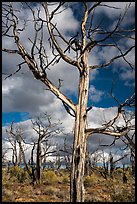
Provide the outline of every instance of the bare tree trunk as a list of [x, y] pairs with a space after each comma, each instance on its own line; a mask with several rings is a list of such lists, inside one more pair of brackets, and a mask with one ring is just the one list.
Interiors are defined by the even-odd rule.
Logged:
[[37, 152], [36, 165], [36, 169], [37, 173], [36, 174], [37, 178], [35, 178], [39, 181], [37, 182], [40, 182], [41, 176], [41, 139], [40, 138], [38, 139]]
[[84, 191], [85, 193], [84, 186], [84, 174], [85, 164], [86, 144], [86, 135], [85, 131], [87, 123], [87, 104], [88, 96], [89, 76], [89, 70], [87, 64], [87, 53], [85, 53], [83, 58], [84, 64], [83, 72], [80, 74], [79, 93], [79, 99], [78, 104], [76, 108], [76, 113], [75, 124], [74, 135], [73, 154], [72, 163], [71, 180], [70, 197], [70, 201], [73, 202], [84, 202]]
[[[87, 2], [83, 2], [84, 12], [82, 15], [81, 24], [81, 29], [80, 36], [81, 34], [80, 44], [76, 43], [78, 38], [74, 37], [67, 41], [59, 31], [56, 25], [52, 20], [58, 13], [62, 13], [59, 10], [64, 3], [60, 2], [58, 6], [51, 12], [48, 8], [49, 6], [48, 1], [42, 4], [46, 15], [46, 20], [39, 17], [40, 10], [34, 14], [33, 7], [28, 5], [33, 15], [33, 19], [35, 31], [35, 35], [34, 42], [32, 39], [31, 56], [26, 50], [20, 41], [18, 23], [18, 14], [16, 17], [16, 11], [14, 14], [14, 8], [10, 2], [9, 7], [3, 3], [3, 30], [2, 34], [11, 38], [14, 39], [18, 49], [15, 50], [3, 48], [4, 52], [20, 55], [23, 59], [23, 63], [18, 64], [19, 68], [14, 74], [19, 71], [24, 63], [26, 63], [36, 79], [44, 83], [53, 94], [70, 108], [75, 114], [75, 122], [74, 139], [73, 150], [72, 167], [71, 180], [70, 201], [77, 202], [84, 201], [84, 185], [83, 185], [85, 161], [86, 147], [86, 142], [87, 136], [94, 133], [98, 133], [121, 137], [128, 133], [131, 128], [131, 126], [124, 128], [118, 132], [113, 126], [115, 122], [122, 113], [122, 109], [129, 104], [127, 100], [122, 104], [119, 103], [118, 114], [102, 128], [86, 128], [87, 112], [88, 89], [89, 79], [89, 70], [110, 66], [116, 59], [123, 58], [130, 67], [134, 69], [134, 66], [126, 60], [125, 56], [134, 48], [134, 45], [123, 52], [117, 42], [122, 38], [129, 39], [135, 29], [131, 29], [126, 30], [121, 27], [121, 22], [123, 25], [123, 20], [130, 6], [130, 4], [125, 8], [125, 12], [119, 16], [115, 28], [111, 31], [107, 31], [102, 27], [100, 36], [99, 24], [93, 28], [93, 25], [88, 23], [90, 17], [92, 22], [94, 18], [95, 8], [99, 6], [107, 6], [105, 5], [100, 5], [102, 2], [96, 2], [90, 6]], [[60, 59], [61, 59], [70, 64], [75, 66], [79, 70], [80, 74], [79, 87], [78, 104], [76, 105], [53, 84], [47, 77], [46, 68], [53, 64], [58, 63]], [[106, 62], [102, 64], [103, 59], [96, 65], [88, 66], [88, 53], [96, 46], [102, 47], [109, 46], [114, 48], [118, 51], [118, 55], [116, 55]], [[48, 57], [44, 50], [45, 50], [43, 38], [43, 29], [46, 21], [49, 35], [49, 41], [50, 47], [54, 56], [53, 60], [49, 62], [46, 60]], [[37, 150], [37, 170], [40, 178], [41, 158], [41, 150]], [[76, 61], [67, 56], [66, 52], [72, 50], [76, 52]], [[67, 46], [65, 50], [60, 45], [57, 39], [61, 39]], [[112, 40], [116, 33], [118, 38], [115, 43]], [[39, 55], [39, 59], [36, 59], [36, 50], [37, 50]], [[109, 127], [113, 127], [115, 131], [109, 130]], [[38, 30], [36, 25], [40, 25], [39, 22], [42, 22]], [[41, 36], [39, 40], [39, 36], [39, 30], [41, 32]], [[40, 48], [36, 44], [40, 42]], [[113, 173], [113, 165], [110, 167]], [[13, 33], [11, 35], [11, 29], [13, 29]], [[113, 95], [111, 96], [117, 101]], [[105, 35], [102, 39], [102, 34]], [[13, 76], [12, 74], [7, 77]], [[113, 158], [111, 164], [113, 164]], [[23, 31], [26, 27], [24, 26]], [[57, 50], [57, 54], [55, 54]], [[47, 63], [43, 62], [47, 61]]]
[[110, 153], [110, 174], [113, 179], [114, 164], [113, 161], [113, 157]]
[[16, 146], [17, 144], [15, 143], [17, 143], [15, 138], [14, 143], [14, 147], [12, 161], [13, 159], [12, 163], [13, 161], [14, 166], [17, 166], [18, 162], [17, 150]]
[[18, 162], [17, 161], [18, 165], [19, 167], [21, 164], [21, 158], [22, 160], [21, 155], [21, 150], [19, 149]]
[[15, 167], [14, 155], [15, 157], [14, 153], [14, 149], [13, 148], [12, 159], [12, 163]]
[[131, 149], [131, 155], [130, 159], [132, 167], [132, 176], [136, 177], [135, 176], [135, 153], [133, 149]]
[[43, 165], [43, 172], [46, 166], [46, 155], [44, 156]]
[[30, 177], [32, 176], [32, 173], [31, 173], [29, 168], [28, 167], [26, 160], [24, 151], [22, 147], [22, 145], [20, 139], [20, 137], [18, 141], [18, 142], [20, 150], [22, 155], [22, 160], [23, 158], [24, 165]]
[[31, 151], [31, 163], [30, 161], [32, 172], [32, 183], [34, 187], [34, 185], [36, 180], [35, 171], [34, 162], [33, 158], [35, 146], [35, 142], [34, 145]]
[[90, 166], [90, 161], [88, 149], [87, 149], [86, 153], [85, 164], [85, 176], [89, 176], [90, 172], [90, 168], [91, 164]]

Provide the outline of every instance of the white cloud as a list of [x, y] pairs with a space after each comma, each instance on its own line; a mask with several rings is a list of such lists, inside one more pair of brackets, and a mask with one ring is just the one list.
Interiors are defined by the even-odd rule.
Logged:
[[[3, 111], [23, 111], [32, 113], [41, 111], [46, 109], [46, 106], [52, 107], [52, 103], [55, 104], [55, 96], [48, 91], [45, 91], [42, 89], [47, 88], [42, 83], [34, 79], [27, 66], [25, 64], [22, 68], [22, 70], [10, 79], [5, 80], [2, 85], [3, 103]], [[62, 84], [61, 91], [67, 95], [76, 94], [78, 90], [78, 86], [79, 74], [77, 69], [69, 65], [62, 61], [54, 66], [49, 66], [50, 70], [47, 70], [48, 78], [58, 87], [58, 79], [63, 79]], [[68, 34], [78, 29], [79, 23], [75, 18], [72, 10], [69, 8], [63, 12], [59, 15], [56, 15], [55, 20], [58, 24], [59, 28], [66, 38], [69, 38]], [[107, 60], [116, 55], [116, 50], [112, 48], [109, 48], [109, 56], [108, 53], [108, 49], [104, 48], [100, 51], [97, 47], [91, 53], [89, 57], [89, 64], [93, 65], [98, 63], [102, 61], [102, 59]], [[7, 54], [3, 52], [3, 58], [2, 62], [3, 72], [8, 73], [12, 73], [16, 71], [17, 67], [16, 65], [21, 61], [21, 57]], [[29, 37], [33, 40], [34, 34], [33, 22], [27, 21], [27, 26], [25, 31], [20, 33], [21, 41], [30, 53], [31, 44], [27, 37]], [[29, 9], [22, 8], [22, 4], [15, 2], [15, 7], [21, 10], [19, 14], [20, 18], [20, 24], [23, 23], [23, 20], [26, 15], [29, 20], [32, 15]], [[102, 91], [94, 89], [93, 85], [90, 89], [92, 93], [90, 95], [92, 100], [96, 102], [100, 101], [104, 93]], [[50, 61], [52, 58], [52, 54], [50, 48], [48, 44], [48, 38], [47, 29], [45, 29], [44, 40], [45, 45], [46, 43], [46, 51]], [[7, 47], [7, 46], [11, 48], [16, 47], [14, 41], [11, 40], [11, 38], [7, 39], [3, 38], [3, 47]], [[98, 73], [98, 70], [93, 70], [90, 74], [90, 80], [94, 79]], [[45, 17], [44, 9], [41, 9], [40, 17], [46, 18]], [[74, 57], [73, 53], [70, 53], [70, 57], [73, 58]], [[106, 9], [105, 13], [108, 10], [116, 10], [114, 9]], [[130, 58], [134, 56], [133, 55], [128, 57]], [[124, 7], [123, 3], [120, 5]], [[64, 46], [63, 42], [61, 46]], [[20, 74], [23, 72], [24, 74]], [[64, 7], [60, 8], [63, 9]]]
[[[128, 84], [133, 85], [133, 81], [131, 84], [130, 80], [134, 80], [135, 78], [135, 71], [130, 67], [128, 63], [130, 63], [134, 68], [135, 64], [135, 49], [133, 49], [125, 56], [126, 62], [122, 57], [120, 58], [115, 60], [112, 65], [112, 72], [113, 72], [117, 73], [120, 80], [123, 80], [125, 85]], [[98, 52], [98, 56], [101, 62], [102, 59], [103, 64], [107, 63], [112, 59], [117, 56], [121, 55], [117, 48], [113, 47], [102, 47], [102, 49]], [[125, 40], [127, 41], [121, 40], [119, 42], [119, 46], [123, 53], [125, 53], [130, 47], [134, 45], [134, 40], [130, 39]]]
[[[60, 30], [62, 34], [67, 34], [67, 31], [72, 32], [77, 30], [79, 26], [79, 22], [74, 18], [74, 15], [71, 9], [69, 8], [66, 10], [64, 11], [66, 12], [62, 12], [60, 16], [60, 14], [55, 16], [54, 21], [53, 19], [53, 23], [57, 24], [58, 29]], [[63, 6], [59, 9], [62, 10], [66, 7]]]
[[[109, 6], [118, 8], [119, 9], [109, 8], [104, 6], [103, 8], [103, 6], [99, 7], [98, 6], [98, 10], [97, 8], [98, 12], [105, 12], [103, 13], [107, 14], [108, 17], [112, 19], [112, 18], [116, 18], [117, 17], [122, 13], [124, 13], [125, 8], [130, 4], [130, 2], [103, 2], [101, 3]], [[129, 10], [133, 11], [131, 10], [134, 9], [135, 3], [133, 2], [132, 2]]]
[[101, 101], [104, 94], [104, 92], [96, 89], [93, 85], [90, 85], [89, 90], [89, 92], [90, 100], [94, 102], [98, 102]]
[[[117, 107], [103, 108], [99, 108], [92, 106], [94, 107], [90, 110], [92, 111], [89, 111], [88, 116], [88, 123], [89, 121], [88, 126], [91, 127], [96, 128], [98, 127], [102, 127], [100, 126], [104, 123], [106, 123], [106, 120], [108, 122], [117, 115]], [[117, 118], [117, 123], [115, 124], [123, 125], [125, 124], [123, 119], [121, 116], [118, 120]]]
[[135, 77], [135, 72], [133, 71], [132, 73], [131, 70], [126, 70], [126, 71], [121, 73], [121, 78], [124, 80], [128, 80], [126, 79], [130, 80], [133, 80]]
[[[56, 144], [63, 148], [64, 139], [66, 136], [67, 142], [67, 144], [72, 146], [73, 142], [73, 137], [74, 119], [69, 115], [62, 108], [61, 112], [60, 110], [56, 110], [52, 116], [52, 123], [56, 122], [59, 118], [62, 123], [61, 127], [64, 127], [64, 131], [62, 132], [66, 133], [66, 135], [62, 134], [52, 137], [49, 141], [52, 145], [53, 148]], [[96, 128], [97, 127], [101, 127], [102, 123], [111, 119], [115, 116], [117, 112], [117, 108], [116, 107], [108, 108], [101, 108], [93, 107], [89, 113], [88, 111], [88, 127]], [[108, 136], [97, 134], [95, 134], [88, 138], [88, 146], [90, 153], [91, 153], [98, 148], [100, 144], [111, 144], [114, 138], [111, 136], [106, 135]], [[33, 137], [33, 139], [37, 139], [38, 138], [36, 133], [35, 132], [32, 128], [32, 124], [30, 120], [29, 120], [18, 123], [14, 125], [20, 127], [24, 130], [24, 137], [27, 142], [31, 142]], [[10, 145], [6, 138], [7, 138], [7, 135], [6, 130], [9, 126], [3, 126], [2, 129], [3, 147], [10, 147]], [[105, 154], [106, 158], [110, 151], [115, 152], [117, 148], [121, 147], [125, 144], [119, 140], [118, 139], [116, 147], [109, 147], [106, 149], [104, 149]], [[27, 150], [26, 154], [26, 158], [29, 159], [30, 157], [30, 153], [31, 147]], [[120, 118], [117, 124], [119, 125], [123, 125], [123, 122]], [[9, 159], [11, 159], [11, 154], [13, 153], [9, 150], [8, 154]], [[115, 160], [121, 153], [120, 151], [117, 155], [117, 157], [115, 155]], [[52, 157], [49, 158], [52, 159]]]
[[[29, 112], [32, 117], [42, 112], [47, 112], [53, 116], [54, 120], [60, 119], [63, 123], [65, 133], [72, 132], [74, 127], [74, 119], [66, 113], [64, 108], [60, 100], [56, 98], [53, 94], [46, 90], [44, 90], [45, 86], [39, 81], [35, 80], [31, 73], [28, 70], [27, 66], [23, 66], [21, 71], [12, 77], [2, 82], [2, 108], [4, 112], [18, 111], [23, 112]], [[62, 84], [61, 91], [67, 95], [68, 94], [76, 93], [78, 89], [78, 79], [79, 74], [76, 68], [68, 65], [65, 62], [61, 61], [57, 65], [49, 67], [50, 68], [47, 72], [49, 79], [53, 82], [58, 86], [58, 80], [59, 78], [63, 80]], [[78, 29], [79, 23], [75, 18], [71, 9], [70, 8], [59, 15], [56, 16], [55, 20], [61, 31], [67, 39], [71, 36], [68, 35], [71, 34]], [[98, 127], [101, 123], [104, 118], [103, 112], [106, 112], [105, 116], [110, 119], [117, 111], [113, 109], [98, 109], [94, 107], [88, 115], [89, 119], [89, 124], [93, 127]], [[7, 73], [11, 73], [15, 72], [17, 68], [16, 65], [21, 62], [21, 57], [11, 55], [4, 53], [2, 62], [3, 72]], [[112, 47], [111, 51], [109, 48], [109, 56], [108, 53], [108, 49], [103, 48], [101, 54], [99, 54], [99, 49], [93, 50], [89, 59], [89, 64], [93, 65], [99, 63], [103, 58], [107, 60], [114, 56], [116, 51]], [[27, 37], [29, 37], [33, 40], [34, 34], [33, 22], [27, 22], [27, 27], [25, 31], [20, 33], [21, 41], [29, 52], [31, 48], [31, 44]], [[92, 101], [97, 102], [101, 100], [104, 94], [104, 92], [96, 89], [92, 84], [89, 89], [90, 93], [90, 97]], [[32, 129], [30, 120], [20, 123], [25, 130], [26, 137], [31, 140], [31, 136], [36, 137], [36, 135]], [[22, 9], [20, 13], [20, 24], [23, 24], [23, 18], [27, 16], [30, 20], [32, 13], [28, 10], [21, 8], [21, 4], [16, 2], [15, 5], [18, 8]], [[52, 58], [52, 54], [50, 48], [48, 44], [48, 36], [47, 31], [45, 28], [44, 41], [46, 47], [46, 51], [50, 61]], [[7, 47], [16, 49], [15, 43], [9, 37], [9, 40], [3, 38], [3, 47]], [[99, 72], [96, 70], [92, 70], [90, 76], [92, 81]], [[63, 136], [55, 137], [55, 141], [62, 145], [63, 143]], [[72, 144], [73, 140], [72, 134], [67, 137], [68, 142]], [[3, 134], [3, 138], [7, 137], [4, 132], [6, 127], [2, 127]], [[93, 144], [98, 144], [97, 137], [94, 138]], [[112, 136], [108, 140], [108, 135], [104, 141], [112, 141]], [[70, 53], [69, 57], [73, 58], [74, 57], [73, 53]], [[44, 11], [43, 9], [40, 15], [44, 17]], [[64, 47], [63, 42], [60, 46]], [[114, 11], [114, 9], [110, 9], [111, 12]], [[27, 153], [28, 157], [31, 154]], [[117, 15], [114, 12], [113, 15]], [[111, 17], [109, 13], [107, 14]], [[21, 74], [23, 72], [26, 74]], [[107, 12], [107, 9], [104, 11]], [[7, 143], [4, 144], [8, 145]]]
[[[45, 85], [38, 81], [34, 79], [27, 66], [23, 65], [21, 70], [15, 75], [9, 79], [5, 80], [2, 85], [3, 95], [3, 111], [23, 111], [27, 112], [28, 111], [31, 113], [45, 110], [45, 106], [55, 107], [55, 102], [56, 100], [54, 95], [48, 91], [44, 91]], [[78, 71], [76, 68], [69, 65], [62, 61], [61, 61], [56, 65], [54, 67], [50, 66], [50, 70], [47, 70], [48, 78], [58, 87], [58, 79], [63, 80], [62, 83], [61, 91], [67, 94], [76, 93], [78, 89]], [[55, 19], [58, 23], [59, 27], [66, 38], [69, 37], [67, 31], [71, 32], [76, 31], [80, 23], [74, 18], [72, 10], [70, 8], [59, 14], [61, 15], [56, 15]], [[17, 70], [17, 66], [15, 66], [21, 62], [21, 56], [10, 55], [3, 52], [3, 58], [2, 63], [3, 73], [11, 74]], [[27, 26], [25, 31], [20, 33], [20, 37], [21, 41], [29, 53], [32, 46], [28, 38], [33, 39], [34, 35], [34, 27], [32, 21], [28, 21]], [[22, 8], [22, 4], [15, 2], [15, 7], [22, 10], [19, 14], [20, 24], [24, 24], [23, 20], [26, 16], [30, 20], [32, 15], [29, 9]], [[46, 52], [50, 62], [53, 56], [50, 47], [48, 43], [48, 39], [49, 37], [47, 33], [47, 29], [45, 29], [44, 35], [46, 46]], [[15, 42], [11, 40], [11, 38], [3, 38], [3, 47], [16, 49]], [[45, 19], [44, 8], [43, 10], [41, 6], [41, 11], [40, 15]], [[73, 53], [70, 53], [70, 55], [73, 59]], [[67, 23], [63, 20], [66, 19]], [[24, 72], [26, 74], [20, 74]], [[64, 9], [64, 7], [61, 8]], [[64, 44], [61, 45], [64, 46]]]
[[106, 47], [108, 46], [104, 47], [106, 46], [102, 47], [102, 48], [98, 53], [100, 60], [101, 62], [102, 60], [104, 64], [107, 63], [113, 58], [119, 54], [119, 50], [118, 52], [117, 48], [113, 47]]
[[[21, 78], [20, 77], [12, 78], [13, 77], [6, 79], [8, 80], [3, 81], [3, 84], [2, 88], [3, 94], [9, 94], [10, 91], [16, 87], [17, 88], [23, 87], [22, 86], [23, 83]], [[18, 83], [18, 87], [17, 85]]]

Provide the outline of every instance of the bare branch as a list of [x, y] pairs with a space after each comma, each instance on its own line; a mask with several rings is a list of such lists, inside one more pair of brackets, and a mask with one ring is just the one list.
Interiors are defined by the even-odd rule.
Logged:
[[135, 48], [135, 46], [131, 46], [126, 52], [117, 56], [113, 58], [108, 62], [104, 64], [97, 65], [89, 66], [90, 70], [99, 68], [103, 68], [108, 66], [114, 62], [115, 60], [125, 56], [134, 48]]
[[64, 61], [65, 61], [70, 64], [76, 66], [80, 71], [80, 67], [77, 61], [72, 60], [66, 55], [65, 55], [63, 51], [57, 42], [55, 36], [53, 32], [53, 28], [51, 27], [53, 27], [51, 23], [48, 10], [47, 5], [47, 1], [44, 5], [45, 12], [47, 20], [47, 25], [50, 36], [55, 47], [58, 52]]
[[2, 51], [8, 53], [14, 54], [18, 54], [21, 55], [21, 52], [17, 50], [13, 50], [4, 48], [2, 48]]
[[121, 9], [121, 8], [113, 6], [111, 6], [104, 4], [100, 4], [100, 6], [106, 7], [114, 9]]
[[18, 65], [16, 65], [20, 67], [13, 73], [12, 73], [6, 77], [5, 76], [5, 80], [10, 77], [11, 77], [15, 74], [20, 71], [22, 67], [20, 66], [26, 62], [23, 62], [19, 64]]
[[76, 116], [72, 114], [66, 104], [63, 102], [63, 104], [66, 110], [71, 116], [75, 117]]
[[55, 14], [59, 9], [65, 2], [59, 2], [59, 4], [52, 12], [49, 19], [51, 21], [53, 17]]
[[86, 129], [86, 132], [88, 136], [92, 134], [97, 133], [103, 134], [111, 136], [119, 137], [119, 138], [127, 134], [130, 130], [131, 129], [127, 127], [126, 129], [121, 132], [115, 132], [107, 130], [106, 131], [106, 127], [104, 128], [105, 127], [101, 128], [90, 128]]

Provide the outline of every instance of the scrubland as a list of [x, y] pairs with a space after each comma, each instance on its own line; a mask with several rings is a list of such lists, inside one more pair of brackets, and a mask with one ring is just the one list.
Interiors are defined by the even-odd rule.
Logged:
[[[33, 186], [28, 175], [26, 171], [25, 171], [19, 167], [12, 167], [8, 173], [6, 169], [2, 169], [2, 202], [69, 202], [70, 180], [70, 172], [64, 169], [60, 169], [59, 171], [55, 171], [51, 169], [45, 169], [42, 173], [41, 178], [41, 182], [37, 183]], [[115, 170], [113, 174], [113, 179], [109, 174], [106, 179], [102, 177], [97, 168], [90, 171], [89, 176], [85, 176], [84, 181], [86, 193], [85, 196], [85, 202], [135, 202], [135, 180], [131, 173], [130, 169], [126, 170], [126, 175], [128, 179], [127, 183], [123, 183], [122, 175], [124, 170], [120, 169]]]

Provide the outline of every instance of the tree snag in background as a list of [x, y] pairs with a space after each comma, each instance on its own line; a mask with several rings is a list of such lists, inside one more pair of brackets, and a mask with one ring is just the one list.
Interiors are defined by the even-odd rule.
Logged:
[[[131, 3], [128, 3], [124, 13], [118, 16], [117, 22], [114, 28], [106, 31], [99, 25], [93, 26], [95, 12], [98, 7], [106, 7], [106, 9], [119, 9], [116, 7], [112, 7], [102, 2], [80, 2], [84, 12], [81, 12], [82, 18], [80, 25], [79, 34], [69, 40], [65, 39], [64, 37], [58, 29], [58, 24], [54, 24], [54, 19], [64, 11], [69, 6], [68, 2], [60, 2], [54, 3], [44, 2], [36, 3], [40, 6], [36, 10], [33, 3], [25, 3], [32, 13], [32, 19], [35, 31], [33, 39], [29, 39], [32, 45], [30, 53], [28, 53], [20, 39], [20, 33], [25, 31], [27, 21], [24, 18], [24, 27], [20, 28], [19, 24], [18, 11], [14, 7], [14, 3], [10, 2], [9, 4], [3, 3], [2, 13], [3, 17], [3, 29], [2, 33], [4, 37], [11, 38], [16, 45], [17, 49], [13, 49], [3, 48], [2, 50], [8, 53], [20, 55], [23, 60], [18, 66], [19, 67], [16, 73], [21, 70], [24, 64], [27, 64], [29, 69], [33, 74], [35, 78], [45, 84], [48, 88], [63, 104], [67, 112], [75, 117], [74, 139], [73, 146], [73, 152], [71, 168], [70, 193], [70, 202], [84, 202], [85, 189], [84, 188], [84, 179], [85, 159], [87, 147], [86, 143], [89, 136], [95, 133], [105, 134], [120, 138], [121, 137], [128, 134], [129, 131], [134, 128], [134, 125], [128, 122], [124, 128], [119, 130], [116, 128], [115, 123], [119, 117], [123, 117], [122, 113], [125, 111], [124, 107], [128, 106], [127, 101], [118, 105], [118, 110], [117, 115], [101, 127], [97, 128], [87, 127], [87, 114], [92, 108], [88, 106], [88, 98], [89, 88], [90, 72], [95, 69], [101, 69], [109, 66], [118, 59], [123, 59], [128, 64], [131, 69], [135, 68], [126, 58], [127, 54], [136, 46], [131, 46], [123, 50], [119, 45], [119, 40], [125, 40], [129, 39], [134, 40], [132, 36], [134, 32], [133, 28], [128, 29], [123, 27], [122, 24], [130, 7]], [[60, 87], [61, 83], [57, 88], [50, 80], [46, 71], [46, 69], [55, 64], [60, 62], [61, 59], [78, 70], [79, 77], [78, 92], [78, 101], [76, 105], [66, 94], [61, 92]], [[94, 65], [89, 65], [89, 57], [92, 53], [92, 50], [96, 47], [115, 48], [117, 55], [113, 57], [107, 62]], [[48, 42], [48, 39], [44, 39], [43, 34], [45, 26], [47, 28], [49, 36], [49, 41], [53, 55], [53, 59], [49, 62], [46, 52], [44, 41]], [[75, 58], [71, 58], [68, 53], [72, 50], [75, 54]], [[40, 11], [44, 9], [45, 16], [43, 19], [40, 15]], [[60, 39], [66, 47], [64, 49], [59, 42]], [[12, 76], [15, 73], [11, 73], [8, 77]]]

